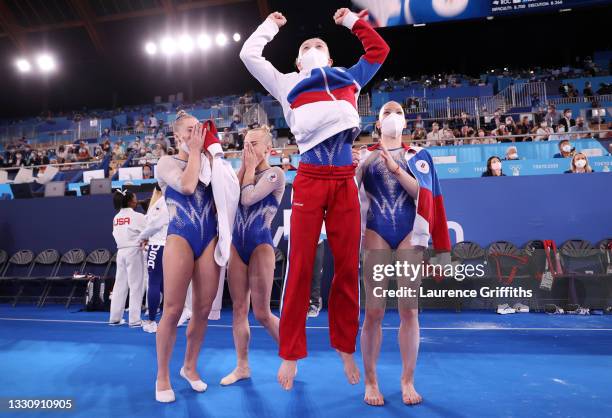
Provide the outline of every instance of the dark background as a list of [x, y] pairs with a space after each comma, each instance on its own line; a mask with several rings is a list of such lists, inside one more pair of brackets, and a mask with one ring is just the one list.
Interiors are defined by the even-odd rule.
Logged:
[[[168, 94], [183, 92], [187, 100], [233, 93], [240, 94], [249, 89], [263, 90], [247, 72], [237, 55], [243, 42], [230, 42], [226, 48], [213, 47], [206, 53], [195, 53], [186, 60], [178, 53], [171, 62], [162, 56], [148, 57], [142, 48], [148, 39], [157, 40], [166, 33], [180, 33], [184, 27], [191, 33], [224, 31], [230, 36], [235, 32], [240, 32], [244, 40], [262, 20], [257, 1], [244, 0], [228, 5], [210, 7], [179, 12], [172, 18], [163, 14], [95, 24], [106, 52], [97, 52], [84, 26], [30, 33], [23, 36], [31, 53], [46, 49], [54, 53], [59, 63], [59, 71], [45, 79], [39, 76], [18, 74], [13, 63], [21, 53], [8, 36], [0, 36], [0, 118], [36, 115], [47, 108], [52, 111], [100, 108], [148, 103], [157, 95], [167, 98]], [[550, 66], [568, 65], [597, 50], [611, 49], [610, 23], [612, 16], [610, 7], [592, 7], [566, 13], [540, 14], [484, 20], [433, 24], [416, 28], [409, 26], [381, 29], [380, 33], [391, 46], [391, 54], [377, 77], [430, 74], [444, 72], [456, 72], [474, 75], [493, 67], [527, 68], [533, 65]], [[332, 16], [337, 7], [350, 7], [350, 1], [315, 0], [303, 1], [269, 0], [268, 9], [283, 11], [289, 22], [265, 51], [265, 56], [284, 72], [291, 71], [299, 44], [306, 38], [318, 36], [326, 40], [336, 65], [347, 66], [355, 62], [361, 52], [361, 45], [345, 28], [334, 25]], [[66, 15], [74, 14], [68, 0], [48, 0], [45, 7], [52, 5]], [[0, 0], [13, 8], [16, 14], [15, 0]], [[36, 1], [30, 0], [25, 3], [36, 5]], [[141, 0], [154, 3], [158, 0]]]

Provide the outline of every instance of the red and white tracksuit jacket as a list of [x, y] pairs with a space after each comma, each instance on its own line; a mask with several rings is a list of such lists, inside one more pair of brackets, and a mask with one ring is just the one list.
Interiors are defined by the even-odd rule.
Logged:
[[[301, 163], [293, 185], [292, 208], [290, 227], [288, 265], [281, 307], [279, 356], [287, 360], [297, 360], [307, 356], [305, 326], [310, 294], [314, 258], [322, 224], [325, 220], [327, 236], [334, 258], [334, 273], [329, 300], [330, 339], [332, 347], [344, 352], [354, 353], [359, 324], [359, 283], [358, 272], [360, 237], [360, 210], [357, 186], [354, 178], [355, 170], [352, 165], [342, 166], [306, 164]], [[335, 141], [337, 136], [359, 127], [359, 117], [356, 104], [360, 89], [374, 76], [388, 54], [389, 48], [385, 42], [368, 23], [351, 13], [344, 20], [343, 25], [349, 28], [362, 42], [366, 52], [355, 65], [347, 69], [336, 67], [324, 67], [285, 74], [280, 73], [262, 55], [263, 48], [278, 32], [278, 26], [268, 18], [244, 43], [240, 56], [248, 69], [281, 104], [288, 124], [296, 138], [299, 151], [303, 153], [326, 141]]]

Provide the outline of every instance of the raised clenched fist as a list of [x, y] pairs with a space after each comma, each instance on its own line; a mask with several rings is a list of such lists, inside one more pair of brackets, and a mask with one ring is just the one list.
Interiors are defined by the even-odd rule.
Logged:
[[287, 23], [287, 19], [284, 17], [282, 13], [278, 12], [272, 12], [268, 17], [268, 19], [271, 19], [279, 28], [283, 26]]

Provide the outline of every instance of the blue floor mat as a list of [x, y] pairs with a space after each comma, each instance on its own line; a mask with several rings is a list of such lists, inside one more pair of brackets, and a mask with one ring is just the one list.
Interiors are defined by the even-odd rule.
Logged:
[[402, 416], [419, 417], [612, 417], [612, 316], [551, 316], [544, 314], [519, 314], [502, 316], [487, 312], [426, 312], [421, 314], [421, 346], [415, 383], [425, 402], [412, 408], [402, 404], [399, 383], [401, 364], [396, 336], [399, 319], [396, 312], [389, 311], [385, 317], [382, 348], [378, 366], [379, 382], [386, 399], [385, 407], [369, 407], [363, 403], [363, 384], [352, 386], [345, 382], [341, 363], [329, 346], [326, 312], [308, 322], [309, 357], [301, 362], [294, 390], [286, 393], [278, 387], [275, 377], [279, 362], [275, 345], [264, 329], [253, 324], [250, 359], [253, 378], [230, 387], [218, 386], [219, 379], [233, 369], [235, 360], [231, 331], [231, 312], [225, 310], [220, 321], [211, 322], [200, 358], [199, 371], [210, 386], [205, 394], [196, 394], [178, 375], [185, 347], [184, 327], [179, 332], [171, 366], [177, 402], [165, 406], [154, 401], [155, 359], [155, 337], [138, 329], [107, 326], [108, 313], [78, 312], [54, 306], [39, 309], [22, 306], [13, 308], [0, 304], [0, 399], [5, 405], [7, 399], [74, 399], [75, 409], [64, 412], [15, 412], [0, 408], [0, 416], [133, 417], [394, 417]]

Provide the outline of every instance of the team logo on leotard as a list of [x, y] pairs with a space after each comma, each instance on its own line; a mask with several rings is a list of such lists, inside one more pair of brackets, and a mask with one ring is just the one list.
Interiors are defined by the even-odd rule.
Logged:
[[277, 181], [278, 177], [277, 173], [273, 172], [268, 174], [267, 179], [269, 182], [273, 183]]
[[418, 171], [424, 174], [428, 174], [430, 170], [430, 168], [428, 162], [424, 160], [420, 160], [416, 162], [416, 167]]

